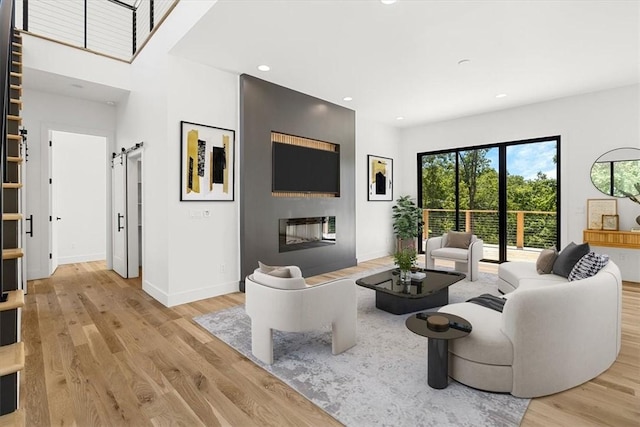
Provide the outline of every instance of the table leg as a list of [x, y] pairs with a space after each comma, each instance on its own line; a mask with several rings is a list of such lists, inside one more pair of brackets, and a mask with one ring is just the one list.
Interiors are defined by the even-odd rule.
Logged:
[[440, 339], [428, 338], [428, 361], [427, 365], [428, 381], [429, 386], [436, 389], [442, 389], [448, 387], [448, 340], [444, 339]]

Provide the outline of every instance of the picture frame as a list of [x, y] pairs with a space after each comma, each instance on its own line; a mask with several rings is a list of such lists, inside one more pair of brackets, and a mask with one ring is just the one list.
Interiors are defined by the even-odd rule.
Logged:
[[618, 231], [619, 227], [619, 215], [602, 215], [602, 230], [617, 231]]
[[603, 226], [603, 215], [617, 215], [617, 199], [587, 199], [587, 228], [591, 230], [601, 230]]
[[375, 155], [367, 155], [367, 159], [368, 167], [367, 171], [368, 197], [368, 201], [393, 201], [393, 159]]
[[180, 172], [180, 201], [234, 201], [235, 154], [235, 131], [230, 129], [222, 128], [185, 121], [180, 121], [181, 141]]

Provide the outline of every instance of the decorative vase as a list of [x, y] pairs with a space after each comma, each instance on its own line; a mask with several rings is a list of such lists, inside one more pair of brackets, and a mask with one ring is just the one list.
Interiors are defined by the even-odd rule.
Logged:
[[411, 283], [411, 271], [409, 270], [400, 270], [400, 284], [404, 286], [404, 290], [406, 293], [410, 289]]

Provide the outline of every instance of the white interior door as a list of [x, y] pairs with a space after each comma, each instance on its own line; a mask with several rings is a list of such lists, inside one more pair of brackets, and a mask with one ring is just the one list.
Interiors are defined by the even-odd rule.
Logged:
[[113, 270], [124, 278], [129, 278], [128, 263], [128, 254], [127, 235], [128, 231], [127, 220], [128, 216], [127, 207], [127, 161], [125, 155], [121, 155], [113, 159], [112, 180], [112, 220], [113, 224], [112, 229]]
[[54, 137], [50, 131], [49, 138], [49, 213], [50, 229], [49, 266], [49, 275], [52, 275], [56, 270], [58, 266], [58, 256], [57, 252], [58, 238], [58, 222], [62, 219], [56, 214], [58, 214], [55, 202], [58, 196], [56, 192], [56, 185], [54, 185], [53, 179], [55, 167], [54, 152], [51, 141]]

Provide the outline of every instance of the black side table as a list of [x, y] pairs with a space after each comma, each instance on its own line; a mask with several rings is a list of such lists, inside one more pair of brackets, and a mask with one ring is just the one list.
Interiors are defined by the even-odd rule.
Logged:
[[[428, 358], [427, 365], [428, 385], [433, 388], [438, 389], [442, 389], [448, 387], [448, 340], [465, 337], [470, 333], [472, 326], [467, 320], [458, 316], [446, 313], [434, 312], [423, 312], [409, 317], [406, 321], [406, 325], [408, 329], [417, 334], [428, 338], [428, 346], [427, 350]], [[450, 326], [445, 330], [440, 331], [431, 329], [427, 323], [427, 319], [431, 316], [441, 316], [447, 318], [450, 324], [454, 322], [459, 325], [468, 328], [468, 331], [460, 330]]]

